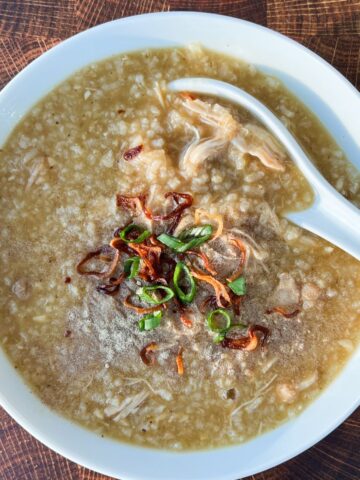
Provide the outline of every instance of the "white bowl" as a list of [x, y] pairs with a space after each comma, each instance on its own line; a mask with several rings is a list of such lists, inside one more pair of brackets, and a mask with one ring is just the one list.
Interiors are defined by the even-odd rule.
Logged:
[[[112, 55], [136, 49], [184, 45], [193, 42], [200, 42], [207, 47], [238, 57], [254, 64], [263, 71], [276, 75], [317, 115], [331, 132], [352, 162], [360, 167], [359, 143], [360, 139], [360, 123], [357, 118], [360, 108], [360, 97], [354, 87], [332, 67], [310, 51], [282, 35], [248, 22], [216, 15], [196, 13], [160, 13], [127, 18], [108, 23], [79, 34], [57, 46], [32, 63], [11, 81], [0, 94], [0, 144], [5, 140], [10, 131], [31, 106], [56, 85], [81, 67]], [[358, 349], [341, 374], [318, 399], [297, 418], [270, 432], [242, 445], [206, 451], [179, 453], [141, 448], [102, 438], [64, 419], [44, 406], [29, 390], [0, 350], [0, 403], [16, 421], [47, 446], [74, 461], [96, 471], [118, 478], [126, 479], [183, 480], [231, 480], [260, 472], [287, 460], [313, 445], [339, 425], [360, 403], [360, 387], [357, 380], [360, 369], [360, 350]]]

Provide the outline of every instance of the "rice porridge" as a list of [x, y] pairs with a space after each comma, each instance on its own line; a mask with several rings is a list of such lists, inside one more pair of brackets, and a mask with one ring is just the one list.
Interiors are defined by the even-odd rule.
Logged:
[[0, 150], [1, 227], [0, 332], [2, 347], [35, 394], [49, 407], [99, 434], [139, 445], [177, 450], [209, 448], [243, 442], [272, 428], [300, 413], [327, 386], [355, 350], [359, 340], [360, 264], [355, 259], [323, 240], [291, 224], [283, 216], [284, 212], [306, 208], [314, 198], [310, 187], [275, 138], [247, 112], [217, 98], [171, 93], [165, 88], [169, 81], [186, 76], [207, 76], [239, 85], [267, 105], [288, 127], [329, 182], [355, 205], [360, 206], [360, 177], [319, 121], [275, 78], [266, 76], [243, 62], [194, 46], [181, 49], [148, 50], [115, 57], [86, 67], [55, 88], [25, 116]]

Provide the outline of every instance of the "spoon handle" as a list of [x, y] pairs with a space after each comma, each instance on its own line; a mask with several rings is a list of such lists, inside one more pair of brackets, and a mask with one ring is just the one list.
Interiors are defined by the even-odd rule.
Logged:
[[287, 213], [286, 217], [291, 221], [297, 225], [320, 236], [348, 253], [358, 260], [360, 260], [360, 254], [359, 213], [348, 210], [333, 204], [331, 200], [325, 201], [319, 201], [316, 199], [314, 204], [308, 209], [298, 212]]
[[315, 196], [314, 204], [306, 210], [285, 215], [292, 221], [298, 225], [328, 240], [360, 260], [360, 211], [329, 184], [308, 157], [296, 140], [280, 120], [264, 105], [254, 97], [241, 89], [225, 82], [207, 78], [182, 78], [169, 83], [169, 90], [186, 91], [212, 95], [220, 97], [244, 107], [263, 123], [282, 143], [299, 169], [304, 175], [314, 190]]

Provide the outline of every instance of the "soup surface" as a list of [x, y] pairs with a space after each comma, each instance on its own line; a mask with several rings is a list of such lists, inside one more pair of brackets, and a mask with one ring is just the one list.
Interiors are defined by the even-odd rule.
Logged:
[[254, 67], [195, 46], [184, 49], [152, 50], [127, 54], [88, 66], [57, 87], [25, 116], [0, 151], [1, 227], [0, 328], [2, 347], [35, 393], [52, 408], [100, 434], [141, 445], [173, 449], [207, 448], [241, 442], [261, 433], [300, 413], [336, 375], [358, 343], [360, 300], [360, 263], [330, 244], [291, 224], [282, 215], [287, 211], [303, 209], [312, 203], [312, 191], [279, 144], [247, 113], [218, 99], [168, 93], [166, 83], [182, 76], [199, 75], [222, 79], [245, 89], [270, 107], [293, 133], [328, 180], [346, 197], [360, 206], [360, 178], [328, 133], [298, 99], [294, 98], [277, 79], [261, 74]]

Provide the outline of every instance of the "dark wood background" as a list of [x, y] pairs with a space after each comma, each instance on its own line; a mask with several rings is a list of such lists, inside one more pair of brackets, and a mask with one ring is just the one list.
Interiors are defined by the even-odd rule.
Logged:
[[[360, 0], [133, 0], [0, 0], [0, 89], [4, 86], [14, 75], [40, 54], [69, 36], [95, 25], [113, 19], [140, 13], [173, 10], [193, 10], [219, 13], [241, 18], [275, 29], [297, 40], [320, 55], [339, 70], [359, 89], [360, 85]], [[250, 478], [256, 480], [360, 480], [360, 408], [346, 422], [324, 440], [306, 452], [285, 464]], [[0, 480], [107, 480], [104, 476], [92, 472], [61, 457], [42, 445], [22, 429], [0, 408]]]

